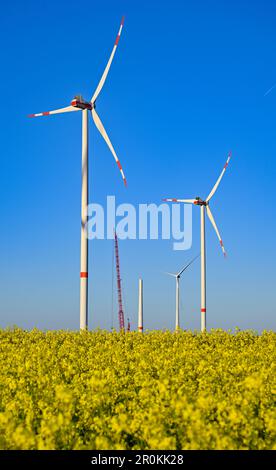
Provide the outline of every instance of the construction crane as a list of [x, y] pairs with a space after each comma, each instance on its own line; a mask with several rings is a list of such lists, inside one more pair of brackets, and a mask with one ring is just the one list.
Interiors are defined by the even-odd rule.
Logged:
[[119, 323], [120, 331], [124, 331], [125, 329], [125, 325], [123, 308], [122, 301], [122, 290], [121, 285], [120, 268], [119, 255], [118, 240], [117, 235], [115, 230], [114, 234], [115, 244], [115, 253], [116, 263], [117, 283], [118, 302], [119, 312], [118, 310]]

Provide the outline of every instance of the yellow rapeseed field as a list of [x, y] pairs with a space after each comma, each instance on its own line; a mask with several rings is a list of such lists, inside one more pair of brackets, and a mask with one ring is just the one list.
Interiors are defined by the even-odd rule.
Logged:
[[276, 427], [275, 404], [275, 351], [276, 333], [264, 332], [260, 335], [249, 332], [226, 332], [218, 330], [203, 334], [184, 332], [177, 334], [169, 332], [125, 333], [111, 333], [102, 331], [77, 333], [67, 332], [43, 332], [36, 330], [29, 332], [16, 329], [0, 331], [0, 449], [228, 449], [275, 449], [275, 431]]

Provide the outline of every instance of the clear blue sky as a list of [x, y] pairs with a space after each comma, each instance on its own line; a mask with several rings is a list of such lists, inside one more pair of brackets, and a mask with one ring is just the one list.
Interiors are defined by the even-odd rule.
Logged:
[[[129, 186], [125, 189], [111, 155], [94, 126], [90, 125], [90, 201], [104, 203], [107, 195], [115, 195], [118, 203], [160, 202], [163, 197], [181, 197], [206, 196], [217, 178], [229, 150], [233, 151], [233, 158], [213, 203], [213, 210], [229, 255], [225, 262], [212, 228], [207, 223], [207, 279], [208, 327], [270, 329], [275, 328], [275, 215], [274, 200], [276, 156], [276, 88], [264, 97], [265, 92], [276, 82], [275, 41], [276, 4], [272, 1], [186, 1], [182, 0], [136, 1], [65, 1], [17, 0], [1, 5], [1, 157], [0, 186], [1, 209], [0, 252], [0, 326], [77, 329], [79, 324], [79, 258], [80, 210], [81, 118], [76, 113], [32, 120], [26, 118], [27, 114], [67, 105], [75, 94], [81, 93], [88, 99], [93, 93], [110, 53], [122, 14], [126, 16], [122, 38], [105, 87], [97, 104], [97, 108], [123, 164]], [[144, 278], [145, 328], [172, 328], [174, 321], [174, 281], [161, 274], [163, 270], [175, 271], [199, 251], [199, 212], [195, 206], [193, 210], [193, 246], [189, 252], [174, 252], [170, 241], [120, 241], [120, 251], [125, 306], [134, 328], [136, 321], [138, 276]], [[111, 322], [112, 241], [90, 242], [89, 328], [110, 328]], [[181, 323], [184, 328], [200, 328], [200, 273], [198, 261], [181, 280]]]

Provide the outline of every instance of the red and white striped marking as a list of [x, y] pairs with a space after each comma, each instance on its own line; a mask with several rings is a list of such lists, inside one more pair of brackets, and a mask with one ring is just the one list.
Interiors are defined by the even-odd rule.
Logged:
[[120, 26], [115, 42], [114, 46], [107, 64], [102, 76], [97, 87], [91, 100], [91, 103], [94, 104], [102, 89], [108, 74], [119, 42], [121, 35], [122, 30], [124, 23], [124, 16], [121, 21]]
[[50, 114], [50, 112], [41, 112], [43, 113], [31, 114], [27, 116], [31, 118], [33, 117], [46, 116]]
[[57, 114], [63, 113], [76, 111], [80, 111], [80, 108], [75, 107], [71, 106], [67, 106], [69, 107], [62, 108], [55, 110], [39, 113], [27, 115], [31, 118], [35, 117], [48, 116], [48, 115]]
[[116, 46], [118, 45], [120, 38], [122, 30], [124, 23], [125, 18], [123, 16], [122, 18], [118, 34], [116, 38], [115, 45]]
[[88, 272], [80, 272], [80, 278], [88, 278]]
[[224, 166], [225, 171], [227, 167], [231, 158], [232, 154], [231, 150], [228, 155], [228, 156], [227, 160]]
[[227, 254], [225, 249], [224, 246], [223, 242], [220, 238], [220, 243], [224, 256], [226, 257]]
[[161, 199], [165, 202], [183, 203], [195, 204], [197, 204], [197, 201], [194, 199], [185, 199], [169, 198], [164, 198], [166, 199]]
[[[121, 173], [125, 186], [127, 186], [127, 182], [125, 176], [120, 162], [118, 158], [118, 160], [116, 162]], [[116, 158], [115, 159], [116, 161]]]
[[179, 202], [179, 200], [175, 198], [163, 198], [165, 199], [161, 199], [165, 202], [176, 202], [174, 203]]

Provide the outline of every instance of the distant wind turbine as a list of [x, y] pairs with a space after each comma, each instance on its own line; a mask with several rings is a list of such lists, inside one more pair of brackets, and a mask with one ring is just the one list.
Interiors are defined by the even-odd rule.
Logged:
[[200, 206], [201, 216], [201, 330], [203, 333], [206, 329], [206, 259], [205, 236], [205, 210], [207, 213], [207, 215], [216, 233], [220, 243], [224, 256], [226, 256], [226, 252], [218, 229], [211, 211], [209, 205], [210, 200], [214, 195], [219, 185], [229, 163], [231, 156], [231, 152], [230, 152], [227, 159], [226, 163], [219, 177], [210, 193], [206, 199], [207, 200], [202, 200], [199, 196], [194, 199], [178, 199], [172, 198], [168, 199], [164, 199], [164, 201], [176, 202], [180, 202], [194, 204]]
[[174, 273], [166, 272], [164, 273], [174, 277], [176, 281], [176, 303], [175, 322], [175, 331], [178, 332], [180, 328], [180, 314], [179, 307], [180, 301], [179, 303], [180, 297], [180, 278], [183, 273], [199, 256], [198, 254], [195, 258], [194, 258], [179, 271], [180, 272]]
[[96, 126], [110, 150], [118, 166], [125, 185], [126, 185], [126, 179], [120, 162], [116, 154], [111, 142], [99, 117], [96, 111], [96, 101], [104, 85], [119, 42], [124, 22], [123, 17], [120, 26], [113, 49], [105, 69], [92, 98], [90, 101], [86, 101], [80, 96], [76, 96], [71, 102], [70, 106], [55, 110], [29, 115], [29, 117], [37, 117], [77, 111], [82, 111], [82, 178], [81, 201], [81, 247], [80, 290], [80, 329], [88, 329], [88, 246], [87, 225], [88, 215], [87, 217], [88, 195], [88, 111], [90, 111]]

